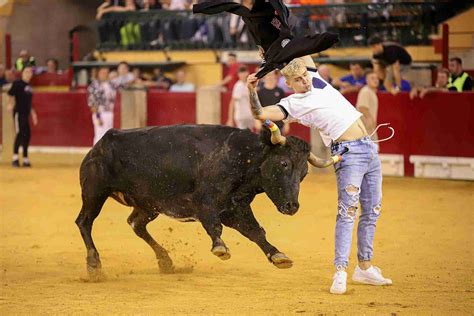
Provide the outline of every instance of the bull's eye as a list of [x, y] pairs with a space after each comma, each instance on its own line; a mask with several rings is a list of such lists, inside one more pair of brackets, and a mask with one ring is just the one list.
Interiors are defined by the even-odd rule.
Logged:
[[285, 161], [283, 161], [282, 160], [281, 165], [286, 168], [288, 165], [289, 164]]

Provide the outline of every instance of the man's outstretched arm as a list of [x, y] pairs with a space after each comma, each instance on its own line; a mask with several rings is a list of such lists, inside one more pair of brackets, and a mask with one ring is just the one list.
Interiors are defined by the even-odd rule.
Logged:
[[257, 84], [259, 79], [254, 75], [256, 74], [251, 74], [247, 79], [247, 86], [249, 91], [249, 95], [252, 113], [254, 118], [263, 121], [267, 120], [275, 121], [279, 121], [285, 119], [285, 115], [279, 106], [274, 105], [270, 106], [262, 107], [260, 103], [256, 89]]

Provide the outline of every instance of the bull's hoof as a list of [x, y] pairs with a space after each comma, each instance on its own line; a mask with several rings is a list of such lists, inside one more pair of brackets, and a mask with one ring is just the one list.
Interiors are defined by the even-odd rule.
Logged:
[[284, 254], [282, 253], [277, 253], [273, 255], [272, 255], [270, 259], [273, 264], [278, 268], [283, 269], [287, 269], [292, 267], [293, 263], [293, 261]]
[[221, 246], [216, 246], [212, 248], [211, 252], [218, 257], [223, 260], [227, 260], [230, 259], [231, 255], [228, 249], [224, 246], [220, 245]]
[[161, 259], [163, 260], [158, 260], [158, 264], [160, 272], [160, 273], [165, 274], [171, 274], [175, 273], [175, 268], [171, 260], [165, 260]]
[[93, 267], [88, 265], [87, 268], [89, 279], [88, 281], [91, 282], [101, 282], [106, 281], [107, 278], [105, 274], [102, 272], [101, 267]]

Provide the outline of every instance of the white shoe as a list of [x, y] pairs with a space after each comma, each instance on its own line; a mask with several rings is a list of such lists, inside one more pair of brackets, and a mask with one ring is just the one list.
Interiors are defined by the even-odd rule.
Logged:
[[357, 265], [355, 269], [353, 274], [352, 279], [355, 282], [372, 285], [392, 285], [392, 279], [384, 278], [381, 271], [378, 267], [372, 266], [367, 269], [368, 270], [363, 270]]
[[333, 278], [333, 282], [332, 285], [330, 289], [330, 293], [335, 294], [344, 294], [346, 291], [347, 276], [347, 272], [345, 271], [338, 271], [334, 274]]

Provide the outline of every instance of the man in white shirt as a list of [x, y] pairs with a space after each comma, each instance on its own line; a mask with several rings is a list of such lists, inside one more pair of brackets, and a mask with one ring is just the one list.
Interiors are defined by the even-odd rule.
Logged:
[[194, 84], [186, 82], [186, 74], [183, 69], [176, 71], [176, 83], [172, 85], [171, 86], [169, 91], [172, 92], [194, 92], [195, 90]]
[[381, 163], [378, 157], [377, 147], [370, 138], [361, 119], [361, 114], [335, 89], [323, 79], [318, 73], [311, 58], [308, 56], [292, 60], [281, 72], [285, 77], [288, 85], [296, 93], [283, 99], [276, 105], [262, 108], [255, 90], [258, 80], [255, 74], [250, 75], [247, 81], [253, 116], [257, 119], [277, 121], [285, 119], [298, 122], [304, 125], [318, 130], [326, 146], [331, 146], [332, 155], [338, 155], [348, 150], [342, 161], [338, 162], [334, 165], [337, 179], [338, 197], [338, 212], [336, 220], [335, 245], [335, 255], [334, 264], [336, 268], [330, 292], [334, 294], [342, 294], [346, 292], [347, 270], [352, 240], [352, 233], [360, 202], [362, 210], [359, 218], [358, 231], [358, 264], [351, 279], [359, 283], [375, 285], [390, 285], [392, 281], [383, 277], [380, 269], [371, 265], [373, 254], [373, 241], [376, 223], [381, 211], [382, 185]]
[[238, 71], [238, 76], [239, 80], [235, 84], [232, 90], [232, 97], [230, 103], [229, 102], [228, 119], [226, 125], [230, 126], [234, 126], [234, 121], [236, 127], [242, 129], [260, 129], [260, 125], [256, 125], [260, 121], [255, 120], [252, 114], [251, 109], [248, 89], [246, 85], [246, 80], [249, 74], [247, 66], [241, 66]]
[[[378, 98], [376, 93], [379, 85], [379, 81], [378, 77], [376, 73], [371, 71], [366, 74], [366, 85], [360, 89], [359, 93], [357, 98], [356, 109], [364, 115], [361, 118], [369, 134], [373, 133], [377, 125], [378, 102]], [[377, 140], [377, 135], [375, 134], [371, 136], [373, 140]]]

